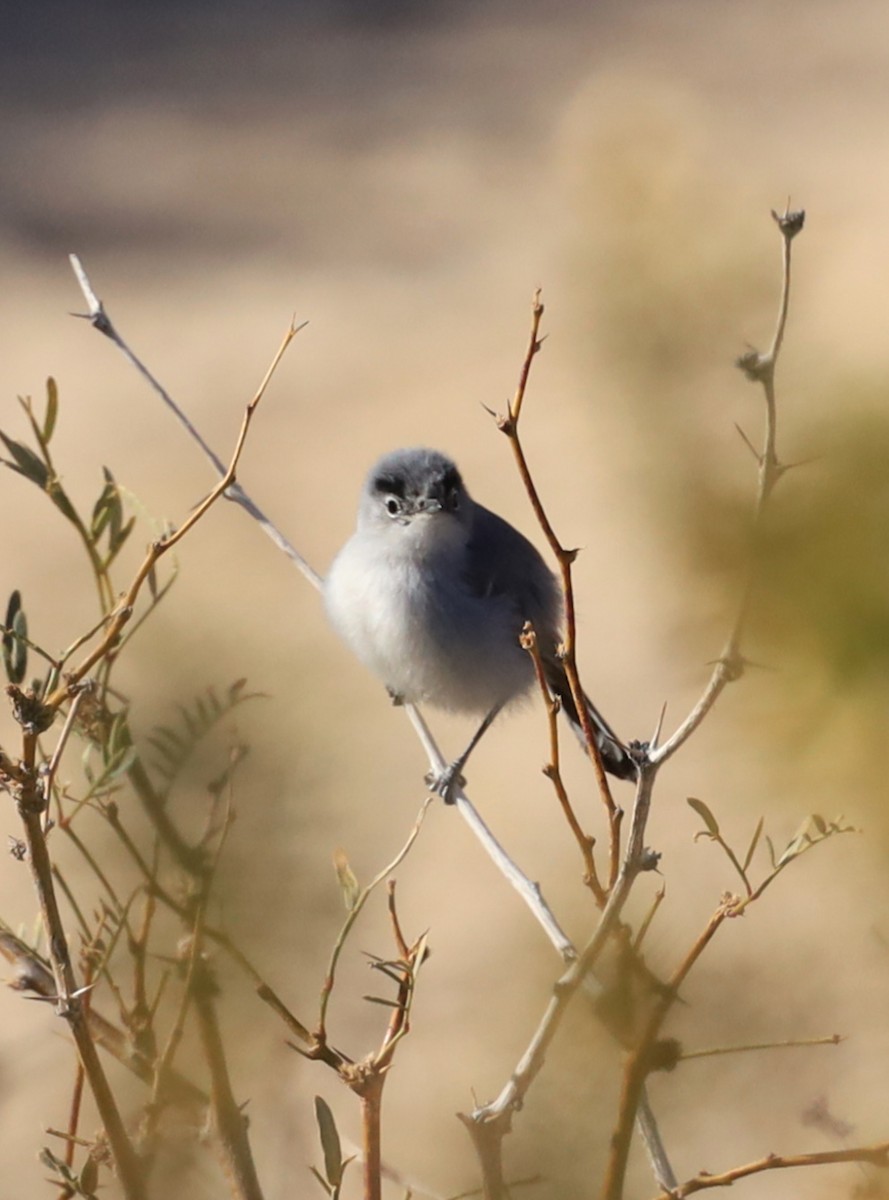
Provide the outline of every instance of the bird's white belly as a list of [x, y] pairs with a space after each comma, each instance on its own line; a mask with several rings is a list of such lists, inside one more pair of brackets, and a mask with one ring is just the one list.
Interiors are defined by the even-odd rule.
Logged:
[[[332, 566], [324, 591], [331, 620], [355, 653], [396, 695], [408, 702], [482, 714], [526, 691], [534, 679], [531, 661], [519, 645], [517, 628], [513, 637], [512, 622], [491, 609], [506, 602], [496, 597], [474, 597], [464, 589], [459, 576], [443, 586], [432, 586], [429, 575], [411, 561], [395, 559], [387, 563], [387, 570], [367, 569], [361, 548], [350, 542]], [[435, 579], [449, 580], [448, 572], [439, 570]]]

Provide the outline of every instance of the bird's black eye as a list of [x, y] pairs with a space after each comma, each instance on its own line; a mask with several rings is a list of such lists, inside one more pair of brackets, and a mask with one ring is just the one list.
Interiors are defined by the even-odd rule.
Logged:
[[400, 511], [401, 505], [398, 499], [393, 496], [389, 496], [386, 500], [385, 504], [386, 510], [390, 516], [396, 516]]
[[446, 497], [446, 504], [449, 509], [453, 511], [458, 509], [460, 497], [458, 487], [453, 487], [448, 490]]

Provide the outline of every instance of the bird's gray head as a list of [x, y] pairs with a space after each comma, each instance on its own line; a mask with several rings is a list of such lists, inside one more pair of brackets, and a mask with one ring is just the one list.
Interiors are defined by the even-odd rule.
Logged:
[[391, 452], [378, 461], [368, 474], [363, 491], [359, 513], [359, 529], [391, 529], [400, 531], [400, 536], [420, 539], [450, 540], [451, 535], [464, 538], [471, 523], [472, 503], [456, 466], [449, 458], [437, 451], [424, 448], [406, 448]]

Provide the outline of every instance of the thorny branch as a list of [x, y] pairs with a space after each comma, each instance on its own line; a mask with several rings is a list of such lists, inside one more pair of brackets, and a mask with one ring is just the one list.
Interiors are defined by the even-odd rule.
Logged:
[[774, 382], [778, 360], [783, 343], [790, 298], [792, 241], [804, 226], [804, 211], [790, 211], [788, 206], [782, 214], [771, 212], [782, 238], [782, 284], [778, 315], [771, 345], [764, 354], [752, 349], [740, 357], [736, 364], [750, 381], [762, 383], [765, 400], [765, 423], [762, 451], [757, 455], [758, 479], [752, 526], [754, 544], [735, 622], [702, 695], [690, 713], [665, 743], [649, 750], [650, 761], [659, 765], [673, 755], [698, 727], [716, 702], [727, 684], [738, 679], [743, 673], [745, 664], [740, 648], [749, 610], [756, 570], [755, 542], [770, 495], [787, 468], [779, 461], [777, 453], [777, 411]]

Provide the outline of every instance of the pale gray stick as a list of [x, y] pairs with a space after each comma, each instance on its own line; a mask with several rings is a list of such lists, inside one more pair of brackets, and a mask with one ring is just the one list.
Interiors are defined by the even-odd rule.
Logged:
[[[90, 311], [86, 314], [74, 314], [88, 318], [92, 325], [112, 341], [160, 397], [211, 463], [219, 476], [225, 475], [227, 467], [206, 442], [181, 408], [118, 334], [93, 288], [78, 256], [72, 253], [69, 259]], [[258, 523], [275, 544], [289, 557], [312, 585], [320, 590], [322, 579], [236, 481], [226, 492], [226, 497], [243, 507]], [[296, 329], [305, 328], [306, 321]]]
[[[454, 805], [507, 881], [516, 889], [541, 925], [552, 943], [565, 962], [571, 962], [577, 955], [575, 947], [559, 925], [554, 915], [544, 899], [539, 884], [529, 879], [510, 858], [483, 820], [462, 788], [454, 788]], [[448, 765], [436, 744], [423, 717], [417, 708], [411, 705], [405, 705], [405, 710], [429, 759], [433, 773], [440, 773]]]

